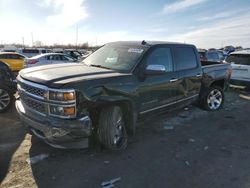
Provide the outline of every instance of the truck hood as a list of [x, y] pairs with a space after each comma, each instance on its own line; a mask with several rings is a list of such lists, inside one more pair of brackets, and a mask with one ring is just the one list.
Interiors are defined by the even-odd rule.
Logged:
[[49, 87], [58, 87], [58, 88], [65, 84], [66, 84], [79, 81], [96, 79], [101, 78], [113, 77], [118, 76], [127, 75], [129, 74], [119, 73], [115, 71], [101, 68], [87, 66], [83, 64], [69, 63], [65, 64], [61, 64], [51, 65], [40, 66], [32, 68], [23, 69], [19, 74], [23, 79], [41, 84], [45, 85]]

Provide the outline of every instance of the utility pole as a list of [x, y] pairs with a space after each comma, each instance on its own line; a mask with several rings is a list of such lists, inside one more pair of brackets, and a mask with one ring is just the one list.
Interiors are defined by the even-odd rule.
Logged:
[[76, 49], [77, 51], [78, 41], [78, 23], [76, 26]]
[[31, 34], [32, 46], [32, 48], [34, 43], [33, 38], [33, 32], [31, 32]]
[[22, 41], [23, 47], [24, 49], [24, 37], [22, 37]]

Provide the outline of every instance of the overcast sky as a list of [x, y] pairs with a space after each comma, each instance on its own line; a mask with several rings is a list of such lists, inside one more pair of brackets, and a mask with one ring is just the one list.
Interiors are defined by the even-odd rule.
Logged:
[[212, 1], [210, 0], [159, 0], [155, 1], [143, 0], [40, 0], [0, 0], [0, 43], [22, 43], [23, 37], [25, 44], [31, 45], [31, 35], [33, 34], [34, 41], [38, 40], [46, 44], [60, 43], [61, 44], [76, 43], [76, 29], [78, 26], [78, 43], [89, 42], [90, 45], [101, 44], [112, 41], [121, 40], [159, 40], [192, 43], [199, 47], [207, 48], [214, 47], [219, 47], [231, 44], [246, 47], [250, 47], [250, 0], [239, 0], [235, 1], [221, 0]]

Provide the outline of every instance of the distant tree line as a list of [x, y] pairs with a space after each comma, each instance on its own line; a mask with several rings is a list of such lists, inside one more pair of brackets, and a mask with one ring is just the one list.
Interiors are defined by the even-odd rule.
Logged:
[[[68, 44], [67, 45], [59, 44], [56, 43], [52, 45], [45, 45], [40, 42], [41, 41], [37, 41], [35, 42], [34, 43], [33, 48], [42, 48], [51, 49], [55, 48], [70, 49], [82, 49], [95, 50], [99, 48], [101, 46], [89, 46], [88, 42], [80, 44], [76, 45]], [[6, 46], [14, 46], [18, 48], [30, 48], [30, 46], [17, 43], [14, 43], [10, 44], [0, 44], [0, 48], [4, 48]]]

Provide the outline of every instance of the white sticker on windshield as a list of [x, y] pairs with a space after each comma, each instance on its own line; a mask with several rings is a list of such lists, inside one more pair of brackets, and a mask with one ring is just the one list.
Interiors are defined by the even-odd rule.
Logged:
[[128, 52], [137, 53], [142, 53], [143, 51], [143, 49], [140, 49], [130, 48], [129, 47]]
[[116, 63], [117, 61], [117, 57], [107, 57], [105, 61], [107, 63]]

